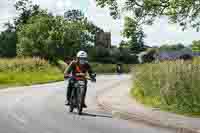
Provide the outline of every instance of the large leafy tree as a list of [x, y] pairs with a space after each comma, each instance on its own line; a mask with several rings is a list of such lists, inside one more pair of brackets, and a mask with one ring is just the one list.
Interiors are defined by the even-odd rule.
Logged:
[[97, 31], [103, 31], [101, 29], [91, 22], [87, 20], [83, 13], [79, 10], [70, 10], [65, 13], [65, 19], [60, 16], [54, 16], [50, 14], [45, 10], [41, 9], [38, 5], [34, 5], [30, 0], [19, 0], [15, 3], [15, 7], [18, 13], [18, 17], [14, 18], [14, 24], [8, 23], [6, 24], [7, 30], [0, 34], [0, 56], [4, 56], [8, 57], [16, 55], [16, 46], [17, 48], [17, 55], [24, 56], [39, 56], [47, 59], [51, 59], [55, 57], [59, 57], [62, 58], [66, 56], [73, 56], [78, 50], [83, 49], [88, 49], [94, 41], [94, 36]]
[[94, 43], [95, 36], [96, 32], [102, 31], [104, 31], [93, 23], [94, 22], [88, 21], [87, 16], [86, 18], [84, 14], [81, 10], [77, 10], [73, 9], [71, 10], [69, 10], [64, 13], [64, 16], [65, 20], [74, 23], [72, 22], [80, 23], [85, 26], [86, 30], [85, 28], [86, 31], [82, 34], [81, 39], [82, 37], [82, 43], [83, 45], [81, 46], [89, 47], [90, 45], [90, 44]]
[[16, 49], [17, 37], [17, 33], [20, 29], [20, 26], [27, 23], [29, 19], [33, 16], [40, 14], [46, 14], [46, 12], [45, 11], [40, 9], [38, 5], [33, 5], [31, 1], [29, 0], [18, 0], [15, 4], [16, 11], [18, 12], [18, 18], [17, 16], [14, 20], [14, 23], [10, 23], [10, 22], [5, 23], [6, 30], [1, 33], [0, 36], [0, 56], [3, 57], [12, 57], [16, 56]]
[[[199, 20], [200, 14], [200, 1], [198, 0], [125, 0], [124, 4], [123, 11], [127, 11], [132, 12], [134, 17], [139, 21], [143, 23], [152, 24], [156, 17], [157, 18], [163, 16], [168, 16], [171, 22], [173, 23], [177, 23], [185, 29], [189, 26], [191, 26], [196, 29], [199, 30], [200, 24], [200, 18]], [[111, 15], [112, 15], [116, 18], [120, 13], [119, 5], [117, 1], [119, 0], [95, 0], [97, 1], [97, 5], [99, 5], [102, 7], [108, 6], [109, 7], [111, 11]]]
[[144, 50], [144, 37], [145, 37], [144, 33], [142, 29], [135, 20], [129, 17], [125, 17], [124, 29], [122, 35], [123, 33], [123, 36], [127, 38], [129, 40], [128, 42], [129, 48], [130, 48], [132, 52], [137, 53], [138, 53]]
[[36, 17], [32, 17], [27, 24], [23, 24], [18, 32], [18, 36], [17, 53], [18, 55], [29, 56], [40, 56], [46, 58], [49, 56], [49, 51], [50, 53], [49, 47], [51, 47], [52, 42], [47, 41], [51, 33], [53, 20], [47, 16], [34, 16]]
[[84, 37], [87, 32], [86, 26], [82, 23], [77, 21], [75, 22], [70, 22], [66, 21], [63, 17], [57, 16], [56, 17], [42, 14], [42, 15], [33, 16], [28, 20], [27, 24], [23, 24], [18, 32], [18, 45], [17, 43], [18, 52], [17, 50], [18, 55], [29, 56], [39, 56], [43, 58], [50, 59], [55, 58], [53, 57], [58, 57], [62, 58], [66, 56], [72, 56], [80, 49], [86, 45], [87, 45], [88, 41], [88, 39]]

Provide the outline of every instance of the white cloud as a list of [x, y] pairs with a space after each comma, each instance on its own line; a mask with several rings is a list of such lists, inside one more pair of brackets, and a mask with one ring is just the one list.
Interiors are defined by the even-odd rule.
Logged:
[[59, 0], [58, 0], [56, 4], [56, 8], [63, 8], [64, 4], [63, 1]]
[[67, 7], [71, 7], [72, 5], [72, 4], [70, 0], [68, 0], [67, 2], [66, 0], [65, 6]]
[[169, 24], [167, 18], [161, 18], [160, 20], [156, 20], [154, 25], [150, 26], [144, 26], [144, 31], [147, 35], [147, 39], [146, 37], [145, 42], [149, 45], [160, 45], [168, 43], [168, 44], [183, 43], [187, 45], [190, 44], [194, 40], [200, 40], [200, 33], [195, 31], [195, 29], [187, 29], [186, 31], [182, 31], [181, 27], [176, 24]]

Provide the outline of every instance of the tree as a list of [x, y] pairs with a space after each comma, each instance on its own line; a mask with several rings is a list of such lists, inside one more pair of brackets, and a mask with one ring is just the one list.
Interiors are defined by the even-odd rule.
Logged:
[[28, 23], [26, 24], [21, 25], [21, 27], [17, 34], [18, 34], [17, 53], [20, 56], [39, 56], [43, 58], [48, 58], [49, 54], [53, 51], [49, 50], [54, 46], [53, 42], [50, 41], [50, 35], [52, 38], [56, 34], [52, 34], [52, 29], [53, 19], [48, 17], [49, 16], [33, 16], [35, 17], [31, 17]]
[[94, 41], [94, 36], [97, 30], [102, 30], [96, 26], [91, 22], [87, 21], [87, 18], [85, 18], [83, 13], [79, 10], [70, 10], [65, 13], [65, 18], [60, 16], [54, 16], [46, 12], [48, 11], [43, 10], [36, 6], [32, 5], [29, 0], [21, 0], [16, 3], [16, 7], [21, 14], [17, 21], [17, 36], [18, 34], [17, 53], [18, 55], [27, 56], [39, 56], [46, 59], [59, 58], [63, 58], [67, 56], [73, 56], [77, 51], [81, 49], [86, 51], [91, 45]]
[[85, 17], [83, 13], [81, 12], [83, 11], [72, 9], [74, 10], [69, 10], [64, 13], [64, 18], [68, 21], [81, 21], [85, 19]]
[[7, 30], [1, 33], [0, 34], [0, 57], [15, 57], [16, 55], [16, 33], [12, 31]]
[[119, 44], [119, 49], [120, 51], [125, 48], [128, 48], [128, 43], [126, 41], [122, 40]]
[[122, 33], [124, 37], [127, 37], [125, 38], [129, 39], [128, 44], [132, 52], [137, 53], [138, 53], [144, 50], [144, 38], [145, 36], [143, 31], [142, 30], [142, 29], [135, 20], [129, 17], [125, 17], [125, 21], [123, 33]]
[[0, 33], [0, 57], [15, 57], [16, 55], [16, 33], [15, 28], [13, 24], [9, 22], [8, 22], [4, 24], [4, 26], [6, 29]]
[[39, 14], [43, 14], [46, 15], [47, 13], [46, 11], [41, 9], [40, 6], [35, 4], [35, 5], [33, 4], [31, 0], [20, 0], [16, 2], [14, 6], [15, 7], [18, 14], [19, 14], [17, 18], [16, 17], [14, 21], [15, 25], [15, 29], [16, 28], [19, 26], [27, 23], [30, 17], [35, 16]]
[[73, 56], [78, 50], [83, 49], [89, 45], [89, 41], [90, 41], [86, 36], [87, 32], [87, 29], [84, 23], [78, 21], [70, 22], [66, 21], [63, 17], [59, 16], [54, 17], [47, 14], [46, 15], [42, 14], [41, 15], [33, 16], [28, 20], [27, 24], [25, 24], [21, 25], [19, 30], [18, 31], [18, 36], [17, 53], [18, 55], [27, 56], [39, 56], [46, 59], [61, 58], [63, 58], [67, 56]]
[[95, 39], [96, 32], [103, 31], [102, 29], [97, 26], [93, 23], [89, 21], [88, 20], [85, 16], [83, 12], [81, 10], [77, 10], [73, 9], [74, 10], [69, 10], [64, 13], [64, 16], [65, 20], [73, 23], [79, 23], [85, 27], [85, 31], [81, 34], [81, 49], [87, 49], [90, 45], [94, 43]]
[[[197, 29], [197, 31], [199, 30], [200, 26], [200, 18], [199, 20], [200, 14], [200, 9], [199, 11], [200, 4], [199, 0], [125, 0], [125, 5], [124, 3], [123, 11], [133, 12], [133, 17], [135, 17], [139, 21], [142, 23], [148, 24], [152, 24], [155, 19], [160, 17], [163, 16], [168, 16], [169, 20], [173, 23], [177, 23], [185, 29], [189, 26], [190, 26]], [[98, 5], [102, 7], [108, 6], [110, 9], [112, 13], [111, 15], [116, 19], [118, 15], [119, 17], [120, 11], [119, 4], [116, 2], [119, 0], [96, 0]]]
[[14, 23], [8, 22], [4, 24], [6, 28], [6, 30], [1, 33], [0, 36], [0, 57], [12, 57], [16, 56], [16, 49], [17, 37], [17, 33], [22, 25], [25, 24], [27, 24], [28, 20], [33, 16], [40, 14], [47, 14], [43, 9], [42, 11], [38, 5], [33, 5], [31, 1], [27, 0], [20, 0], [16, 2], [15, 5], [14, 5], [18, 13], [18, 18], [17, 16], [14, 20]]
[[199, 54], [200, 50], [200, 40], [196, 41], [193, 41], [192, 44], [192, 48], [193, 52], [198, 52]]
[[185, 47], [183, 44], [179, 43], [178, 44], [170, 45], [166, 44], [161, 46], [159, 49], [161, 51], [179, 51], [184, 49]]

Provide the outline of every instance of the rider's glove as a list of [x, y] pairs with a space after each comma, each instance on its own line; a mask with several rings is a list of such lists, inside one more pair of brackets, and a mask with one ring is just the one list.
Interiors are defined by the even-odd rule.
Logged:
[[91, 78], [91, 82], [96, 82], [96, 74], [94, 73], [90, 75]]
[[96, 78], [91, 78], [91, 82], [96, 82]]
[[64, 75], [64, 79], [67, 79], [65, 80], [69, 79], [69, 76], [68, 75]]

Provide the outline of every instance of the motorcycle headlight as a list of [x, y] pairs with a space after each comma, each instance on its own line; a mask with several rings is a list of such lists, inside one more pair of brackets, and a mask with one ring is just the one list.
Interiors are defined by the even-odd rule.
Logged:
[[77, 83], [75, 83], [74, 86], [76, 88], [80, 85]]
[[85, 82], [83, 81], [78, 81], [78, 84], [81, 85], [85, 85]]

